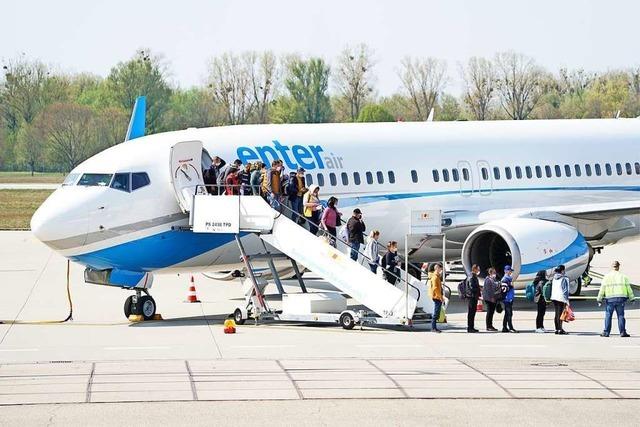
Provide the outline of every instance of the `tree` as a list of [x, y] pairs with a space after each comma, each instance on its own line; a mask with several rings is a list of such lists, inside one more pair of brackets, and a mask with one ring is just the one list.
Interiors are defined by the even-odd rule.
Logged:
[[355, 121], [359, 116], [361, 109], [370, 97], [373, 90], [373, 81], [372, 68], [374, 64], [372, 57], [372, 52], [369, 47], [364, 44], [354, 47], [349, 47], [345, 48], [338, 58], [338, 61], [335, 79], [341, 96], [345, 99], [349, 109], [349, 113], [351, 121]]
[[514, 120], [520, 120], [527, 119], [539, 101], [543, 93], [543, 89], [541, 84], [544, 73], [535, 63], [532, 59], [521, 54], [517, 54], [513, 52], [497, 53], [495, 62], [497, 70], [497, 90], [502, 108], [509, 117]]
[[176, 130], [185, 129], [191, 127], [209, 127], [224, 122], [226, 114], [221, 105], [214, 102], [213, 95], [210, 91], [198, 88], [193, 88], [186, 91], [177, 91], [173, 94], [165, 121], [166, 127], [170, 130]]
[[435, 109], [434, 120], [443, 121], [449, 121], [464, 120], [465, 118], [462, 110], [458, 101], [454, 96], [447, 94], [443, 94], [440, 98], [439, 102]]
[[427, 119], [432, 108], [434, 108], [446, 82], [446, 63], [437, 59], [429, 57], [424, 59], [407, 57], [402, 60], [402, 67], [399, 76], [415, 110], [415, 119], [423, 121]]
[[621, 72], [611, 72], [599, 76], [587, 90], [585, 94], [586, 112], [585, 117], [594, 118], [609, 118], [616, 117], [619, 111], [622, 113], [629, 100], [631, 94], [629, 78], [628, 74]]
[[251, 83], [251, 76], [247, 66], [248, 57], [241, 57], [232, 53], [225, 53], [219, 57], [213, 58], [209, 68], [208, 86], [212, 91], [214, 100], [222, 106], [226, 113], [226, 123], [234, 125], [246, 123], [253, 112], [255, 105]]
[[41, 163], [44, 157], [45, 148], [43, 142], [42, 136], [33, 125], [26, 124], [20, 128], [17, 137], [17, 160], [23, 164], [27, 164], [33, 177], [37, 165]]
[[489, 60], [479, 57], [473, 57], [469, 59], [466, 67], [462, 68], [462, 75], [465, 85], [465, 90], [463, 94], [464, 101], [469, 108], [475, 120], [487, 120], [490, 116], [491, 104], [496, 86], [496, 74], [494, 66]]
[[59, 165], [64, 171], [70, 171], [81, 162], [97, 151], [98, 147], [95, 129], [94, 113], [89, 107], [66, 103], [57, 103], [49, 106], [40, 114], [34, 122], [34, 137], [45, 144], [50, 162]]
[[269, 110], [273, 102], [278, 89], [278, 85], [280, 80], [278, 65], [276, 56], [270, 50], [261, 54], [254, 52], [245, 53], [245, 62], [248, 68], [255, 110], [255, 120], [259, 123], [268, 123], [269, 119]]
[[167, 109], [172, 91], [167, 81], [166, 70], [161, 57], [153, 54], [148, 50], [143, 49], [138, 51], [134, 57], [128, 61], [118, 63], [111, 71], [107, 79], [107, 85], [111, 95], [118, 105], [126, 111], [131, 112], [138, 96], [147, 96], [147, 103], [146, 126], [149, 133], [154, 133], [163, 130], [162, 118]]
[[394, 118], [385, 108], [378, 104], [370, 104], [365, 106], [361, 109], [356, 122], [392, 122], [396, 120]]
[[101, 150], [115, 145], [124, 141], [128, 125], [129, 114], [120, 108], [114, 107], [108, 107], [97, 112], [94, 122], [95, 130], [97, 133], [97, 138], [96, 140], [98, 149]]
[[286, 75], [284, 82], [288, 95], [277, 100], [275, 120], [279, 122], [294, 122], [315, 123], [328, 122], [332, 116], [332, 111], [329, 97], [327, 93], [330, 68], [321, 58], [311, 58], [306, 60], [296, 57], [292, 57], [287, 60]]

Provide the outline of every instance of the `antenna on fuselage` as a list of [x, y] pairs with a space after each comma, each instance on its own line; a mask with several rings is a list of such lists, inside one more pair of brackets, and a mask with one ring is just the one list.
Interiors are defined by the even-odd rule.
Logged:
[[136, 100], [133, 108], [130, 120], [125, 138], [125, 141], [131, 140], [137, 138], [144, 136], [145, 132], [146, 100], [146, 96], [139, 96]]

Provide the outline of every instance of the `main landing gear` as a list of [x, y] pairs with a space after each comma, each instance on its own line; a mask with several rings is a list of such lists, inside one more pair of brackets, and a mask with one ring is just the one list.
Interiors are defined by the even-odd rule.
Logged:
[[[156, 312], [156, 302], [146, 289], [136, 289], [136, 294], [130, 296], [125, 300], [124, 307], [124, 313], [127, 318], [131, 315], [142, 315], [146, 321], [153, 319]], [[141, 295], [143, 291], [146, 295]]]

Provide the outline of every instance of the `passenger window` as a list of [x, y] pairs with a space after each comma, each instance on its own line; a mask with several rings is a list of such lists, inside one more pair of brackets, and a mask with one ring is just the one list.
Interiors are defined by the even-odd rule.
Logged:
[[341, 175], [342, 184], [346, 186], [349, 184], [348, 181], [348, 174], [346, 172], [342, 172]]
[[630, 163], [626, 163], [625, 166], [627, 176], [628, 175], [632, 175], [633, 172], [632, 167]]
[[128, 192], [130, 192], [130, 173], [116, 173], [111, 183], [110, 187], [117, 190]]
[[457, 168], [453, 168], [455, 169], [452, 169], [452, 177], [454, 182], [458, 182], [460, 177], [459, 176], [459, 172]]
[[547, 178], [551, 178], [552, 176], [552, 171], [550, 166], [548, 165], [546, 165], [545, 168], [545, 174]]
[[487, 168], [483, 167], [482, 169], [481, 167], [481, 172], [483, 180], [489, 180], [489, 174]]
[[520, 167], [518, 166], [516, 166], [515, 169], [516, 177], [517, 179], [521, 179], [522, 177], [522, 171]]
[[505, 167], [505, 176], [508, 180], [512, 179], [512, 173], [510, 167]]
[[592, 172], [591, 165], [589, 164], [585, 164], [585, 172], [587, 176], [592, 176]]
[[411, 176], [413, 184], [418, 182], [418, 178], [417, 171], [415, 170], [411, 170]]
[[470, 178], [469, 171], [467, 168], [463, 168], [462, 170], [463, 178], [465, 181], [469, 181]]
[[622, 169], [622, 165], [620, 163], [616, 163], [616, 171], [618, 175], [622, 175], [623, 171]]
[[312, 174], [306, 174], [305, 179], [306, 180], [305, 184], [308, 186], [313, 184]]
[[384, 182], [384, 175], [381, 171], [377, 171], [376, 173], [377, 179], [378, 184], [383, 184]]
[[526, 166], [525, 169], [526, 177], [529, 179], [531, 179], [533, 175], [532, 174], [532, 170], [530, 166]]
[[640, 163], [638, 162], [636, 162], [635, 165], [635, 170], [636, 174], [640, 175]]
[[361, 184], [361, 180], [360, 177], [359, 172], [354, 172], [353, 175], [354, 183], [355, 185], [359, 185]]
[[131, 178], [132, 186], [132, 191], [134, 191], [138, 189], [139, 188], [146, 186], [150, 184], [150, 181], [148, 176], [147, 173], [141, 172], [143, 173], [132, 173], [132, 180]]
[[[320, 173], [318, 173], [317, 176], [317, 185], [321, 187], [324, 186], [325, 182], [324, 179], [324, 175]], [[310, 186], [310, 183], [309, 184]]]
[[395, 182], [395, 175], [393, 171], [388, 171], [388, 175], [389, 183], [394, 184]]
[[435, 168], [432, 172], [434, 182], [438, 182], [439, 180], [439, 174], [437, 170]]
[[373, 184], [373, 177], [372, 172], [366, 172], [366, 178], [367, 184]]
[[612, 174], [612, 169], [611, 164], [607, 163], [605, 165], [606, 174], [609, 176], [613, 175]]
[[555, 176], [557, 177], [561, 177], [562, 173], [561, 172], [561, 167], [559, 165], [555, 165], [554, 167], [555, 171]]
[[493, 169], [494, 175], [494, 179], [496, 180], [500, 180], [500, 169], [498, 167], [494, 167]]
[[564, 166], [565, 172], [566, 177], [571, 177], [571, 167], [568, 165], [566, 165]]
[[443, 169], [442, 172], [443, 179], [445, 182], [449, 182], [449, 171], [447, 169]]
[[336, 186], [337, 184], [337, 179], [335, 173], [330, 173], [329, 175], [330, 183], [332, 186]]
[[595, 164], [595, 171], [597, 176], [601, 176], [602, 173], [600, 164]]
[[538, 178], [542, 178], [542, 168], [539, 166], [535, 166], [536, 176]]
[[580, 177], [582, 173], [581, 174], [581, 169], [580, 165], [576, 164], [574, 165], [575, 175], [578, 177]]

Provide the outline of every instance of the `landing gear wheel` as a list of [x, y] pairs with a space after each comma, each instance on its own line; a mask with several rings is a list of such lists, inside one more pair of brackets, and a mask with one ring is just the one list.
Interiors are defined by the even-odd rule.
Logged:
[[243, 318], [242, 312], [238, 307], [234, 312], [233, 316], [234, 320], [237, 325], [242, 325], [245, 323], [246, 319]]
[[570, 296], [579, 296], [581, 292], [582, 283], [582, 279], [578, 278], [576, 281], [570, 282], [569, 286], [569, 290]]
[[156, 312], [156, 304], [154, 299], [150, 295], [146, 295], [138, 298], [138, 307], [139, 313], [143, 316], [145, 320], [152, 320]]
[[130, 315], [133, 314], [133, 295], [128, 297], [125, 301], [124, 306], [124, 313], [126, 318], [129, 318]]
[[350, 330], [354, 328], [355, 324], [355, 322], [351, 314], [347, 313], [343, 313], [340, 317], [340, 323], [343, 328], [347, 330]]

